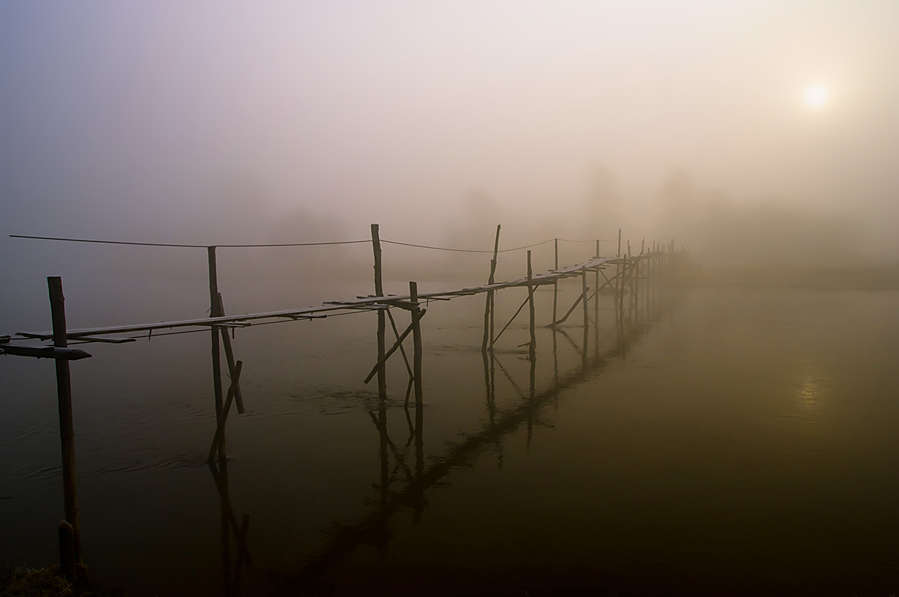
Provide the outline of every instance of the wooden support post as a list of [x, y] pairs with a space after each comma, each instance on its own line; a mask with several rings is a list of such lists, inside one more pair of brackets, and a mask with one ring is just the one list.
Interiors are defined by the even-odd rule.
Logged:
[[[582, 266], [581, 274], [582, 282], [582, 290], [584, 298], [583, 305], [583, 330], [582, 353], [582, 365], [583, 369], [586, 369], [587, 357], [587, 350], [589, 335], [589, 320], [588, 301], [587, 294], [588, 290], [587, 281], [587, 271], [586, 266]], [[598, 296], [598, 289], [595, 294]]]
[[[623, 303], [622, 299], [623, 281], [621, 276], [622, 270], [621, 262], [616, 265], [617, 290], [619, 309]], [[618, 239], [616, 256], [619, 258], [621, 257], [621, 228], [618, 231]]]
[[[599, 296], [600, 284], [599, 280], [600, 276], [600, 268], [597, 266], [595, 270], [595, 283], [594, 288], [596, 289], [594, 297], [594, 312], [595, 324], [597, 327], [597, 339], [598, 337], [599, 313]], [[595, 254], [595, 258], [600, 257], [600, 241], [596, 239]]]
[[494, 341], [498, 341], [507, 328], [508, 328], [528, 302], [528, 299], [526, 298], [519, 307], [509, 321], [497, 335]]
[[[589, 298], [584, 291], [582, 292], [562, 318], [550, 324], [545, 327], [555, 327], [565, 322], [581, 302], [582, 300], [586, 302]], [[585, 290], [590, 291], [589, 287]]]
[[[219, 326], [213, 325], [211, 329], [211, 350], [216, 420], [218, 425], [222, 415], [224, 399], [222, 386], [220, 352], [219, 338], [220, 330]], [[210, 317], [216, 317], [220, 316], [219, 308], [217, 278], [216, 246], [207, 246], [210, 302]], [[223, 432], [220, 437], [219, 454], [221, 458], [225, 459], [225, 436]]]
[[[488, 347], [492, 350], [494, 341], [493, 330], [494, 317], [493, 313], [495, 304], [494, 295], [494, 290], [488, 290], [486, 299], [484, 325], [484, 335], [482, 345], [482, 351], [486, 351]], [[495, 273], [497, 265], [498, 248], [501, 228], [501, 225], [497, 225], [493, 255], [491, 262], [488, 284], [492, 285], [495, 281]]]
[[[387, 315], [394, 333], [396, 340], [400, 342], [399, 347], [408, 375], [409, 379], [412, 380], [414, 376], [412, 369], [401, 341], [394, 317], [389, 309], [387, 309]], [[385, 354], [385, 362], [388, 357], [389, 359], [390, 354]], [[422, 315], [425, 314], [423, 310]]]
[[[231, 340], [226, 327], [220, 327], [222, 341], [229, 371], [229, 376], [234, 380], [235, 372], [235, 362]], [[239, 414], [244, 414], [245, 410], [240, 387], [236, 388], [235, 400], [237, 408]], [[225, 315], [225, 312], [221, 293], [219, 292], [217, 295], [219, 314], [221, 316]]]
[[[386, 400], [386, 362], [384, 357], [385, 353], [386, 325], [386, 317], [384, 311], [379, 309], [377, 313], [378, 317], [377, 339], [378, 375], [378, 390], [380, 400]], [[375, 296], [384, 296], [382, 282], [382, 272], [381, 249], [378, 224], [371, 224], [372, 243], [374, 256], [374, 274]]]
[[584, 296], [583, 307], [583, 322], [585, 329], [589, 324], [589, 314], [588, 310], [587, 289], [587, 271], [586, 266], [582, 266], [581, 279], [582, 277], [582, 291]]
[[535, 313], [534, 290], [532, 283], [533, 272], [532, 271], [532, 258], [531, 251], [527, 250], [527, 269], [529, 313], [529, 327], [530, 331], [529, 352], [529, 357], [532, 362], [535, 362], [536, 345], [535, 322], [536, 317]]
[[640, 285], [639, 281], [642, 267], [642, 257], [638, 256], [635, 261], [634, 290], [634, 302], [635, 312], [639, 318], [641, 302], [640, 301]]
[[[643, 257], [645, 252], [645, 236], [641, 241], [641, 250], [637, 266], [637, 275], [635, 279], [635, 290], [638, 309], [638, 314], [641, 308], [645, 307], [645, 301], [641, 302], [639, 293], [640, 291], [640, 285], [639, 281], [641, 275], [645, 276], [646, 265]], [[646, 285], [644, 284], [644, 294]]]
[[74, 528], [69, 522], [64, 520], [59, 522], [58, 527], [58, 531], [60, 571], [65, 578], [71, 582], [76, 580], [75, 534]]
[[628, 263], [627, 259], [630, 257], [633, 261], [633, 257], [629, 240], [627, 242], [627, 252], [625, 256], [627, 269], [625, 276], [626, 281], [628, 284], [628, 299], [629, 315], [632, 314], [634, 305], [633, 298], [633, 263]]
[[[394, 326], [394, 331], [396, 335], [396, 341], [392, 347], [386, 352], [383, 358], [385, 362], [399, 349], [405, 358], [405, 353], [403, 349], [403, 342], [409, 333], [413, 331], [414, 327], [411, 323], [402, 334], [398, 334], [397, 330]], [[368, 375], [364, 380], [364, 383], [367, 384], [377, 372], [380, 368], [377, 362]], [[418, 316], [419, 322], [427, 312], [427, 309], [421, 309]], [[414, 371], [410, 369], [409, 371], [410, 379], [414, 379]]]
[[410, 311], [413, 331], [413, 339], [414, 353], [413, 360], [414, 382], [416, 402], [417, 415], [422, 412], [423, 402], [422, 367], [422, 343], [420, 321], [420, 308], [418, 305], [418, 295], [417, 282], [409, 281], [410, 297], [410, 302], [414, 304]]
[[[558, 278], [553, 283], [554, 287], [552, 321], [555, 322], [557, 318], [558, 290]], [[558, 270], [559, 266], [558, 239], [557, 237], [554, 241], [554, 271]]]
[[[58, 411], [62, 461], [64, 508], [65, 519], [73, 528], [73, 547], [74, 559], [77, 564], [83, 564], [81, 548], [81, 532], [78, 514], [77, 485], [75, 466], [74, 430], [70, 371], [68, 359], [56, 358], [55, 362], [58, 402]], [[48, 284], [52, 323], [54, 347], [67, 347], [67, 332], [62, 282], [60, 277], [48, 277]]]

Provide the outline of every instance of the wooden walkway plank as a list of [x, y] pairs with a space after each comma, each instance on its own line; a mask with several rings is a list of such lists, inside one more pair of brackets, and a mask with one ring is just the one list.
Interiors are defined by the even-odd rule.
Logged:
[[[263, 320], [289, 319], [294, 320], [323, 318], [330, 314], [360, 310], [378, 310], [391, 305], [411, 309], [412, 305], [411, 295], [390, 295], [382, 297], [371, 296], [343, 301], [331, 301], [315, 306], [245, 314], [137, 324], [66, 330], [69, 340], [94, 341], [91, 336], [146, 332], [150, 333], [155, 330], [229, 325], [244, 326]], [[492, 284], [460, 289], [418, 294], [418, 301], [443, 300], [509, 288], [554, 284], [557, 280], [581, 275], [584, 268], [591, 270], [626, 263], [622, 257], [602, 257], [535, 276], [529, 282], [526, 277]], [[20, 337], [43, 340], [53, 339], [53, 331], [23, 332], [15, 333]], [[640, 259], [650, 258], [652, 254], [644, 254]]]

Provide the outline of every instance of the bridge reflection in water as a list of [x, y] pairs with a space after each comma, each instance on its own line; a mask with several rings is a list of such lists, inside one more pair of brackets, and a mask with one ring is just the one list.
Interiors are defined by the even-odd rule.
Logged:
[[[389, 409], [386, 400], [369, 413], [378, 438], [377, 445], [380, 467], [378, 482], [372, 485], [377, 490], [376, 508], [356, 520], [332, 523], [327, 531], [325, 546], [309, 556], [300, 572], [273, 573], [274, 594], [279, 596], [326, 593], [332, 589], [323, 577], [357, 548], [367, 546], [375, 548], [380, 558], [387, 556], [392, 533], [391, 520], [401, 512], [412, 513], [412, 523], [418, 525], [428, 504], [427, 493], [438, 486], [446, 487], [452, 471], [470, 467], [485, 453], [498, 453], [502, 467], [502, 442], [508, 436], [525, 427], [529, 448], [533, 429], [547, 407], [556, 405], [566, 392], [594, 378], [612, 364], [626, 358], [629, 350], [644, 337], [667, 309], [668, 300], [662, 287], [641, 293], [642, 300], [625, 301], [617, 294], [610, 294], [610, 307], [601, 310], [614, 316], [613, 325], [601, 326], [599, 305], [583, 324], [568, 327], [583, 332], [578, 342], [562, 326], [550, 326], [552, 337], [552, 379], [541, 388], [537, 383], [538, 352], [534, 350], [503, 352], [487, 350], [482, 352], [486, 420], [482, 427], [466, 434], [462, 440], [446, 444], [441, 454], [425, 456], [425, 431], [424, 408], [402, 409], [407, 434], [398, 439], [388, 433], [388, 411], [399, 414], [397, 408]], [[238, 522], [228, 499], [227, 464], [222, 461], [211, 465], [221, 497], [223, 579], [226, 595], [239, 594], [240, 566], [251, 563], [247, 542], [249, 515]], [[560, 373], [560, 342], [570, 345], [579, 355], [579, 365], [572, 371]], [[523, 353], [529, 362], [527, 388], [517, 382], [509, 371], [509, 359], [521, 359]], [[516, 398], [510, 406], [497, 407], [497, 372], [508, 382]], [[236, 556], [232, 551], [231, 535], [236, 543]]]

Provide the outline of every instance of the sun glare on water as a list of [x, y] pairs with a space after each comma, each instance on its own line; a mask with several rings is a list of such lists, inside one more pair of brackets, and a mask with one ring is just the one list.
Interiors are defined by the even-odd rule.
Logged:
[[815, 85], [806, 89], [804, 97], [807, 106], [813, 109], [819, 109], [825, 106], [828, 102], [830, 98], [829, 90], [825, 87], [820, 85]]

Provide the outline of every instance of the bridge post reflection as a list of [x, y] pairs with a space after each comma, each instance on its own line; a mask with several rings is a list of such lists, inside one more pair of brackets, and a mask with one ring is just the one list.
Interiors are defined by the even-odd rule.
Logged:
[[[243, 564], [252, 566], [252, 561], [247, 544], [250, 520], [250, 516], [246, 513], [239, 524], [234, 513], [230, 499], [227, 461], [224, 457], [216, 461], [207, 462], [220, 497], [221, 553], [223, 581], [223, 595], [227, 597], [240, 594], [240, 575]], [[236, 555], [232, 562], [231, 539], [232, 533], [236, 544]]]
[[[388, 433], [388, 405], [383, 401], [371, 416], [379, 435], [380, 482], [375, 486], [378, 491], [378, 505], [375, 510], [354, 520], [332, 524], [324, 547], [308, 559], [308, 563], [297, 574], [279, 575], [274, 595], [293, 595], [325, 591], [323, 579], [331, 568], [357, 548], [364, 545], [375, 546], [380, 557], [386, 557], [391, 536], [391, 521], [399, 512], [411, 512], [417, 526], [427, 505], [426, 492], [438, 486], [445, 486], [449, 475], [458, 468], [469, 467], [483, 454], [497, 450], [501, 468], [503, 439], [522, 427], [526, 428], [530, 448], [533, 430], [546, 406], [557, 405], [560, 396], [595, 376], [617, 360], [625, 357], [629, 348], [640, 341], [650, 327], [646, 324], [657, 320], [665, 301], [646, 301], [645, 320], [634, 306], [633, 280], [626, 280], [618, 293], [612, 286], [613, 319], [605, 326], [601, 325], [599, 307], [594, 305], [595, 318], [587, 318], [583, 326], [584, 338], [579, 346], [565, 330], [557, 326], [552, 326], [553, 376], [541, 390], [538, 380], [537, 354], [528, 347], [528, 389], [524, 392], [495, 350], [482, 350], [482, 358], [486, 420], [482, 427], [466, 434], [457, 441], [448, 443], [443, 451], [426, 459], [423, 436], [424, 408], [416, 408], [414, 426], [407, 407], [405, 412], [410, 431], [409, 439], [401, 450], [392, 442]], [[518, 400], [502, 409], [497, 404], [496, 368], [503, 373]], [[559, 334], [571, 344], [580, 366], [566, 374], [561, 372]], [[414, 442], [414, 472], [406, 465], [406, 453]], [[602, 332], [612, 330], [613, 337], [609, 347], [602, 351]], [[630, 292], [626, 305], [623, 299], [626, 290]], [[591, 346], [589, 335], [592, 329], [595, 335]], [[595, 292], [593, 300], [598, 301], [601, 294]]]

